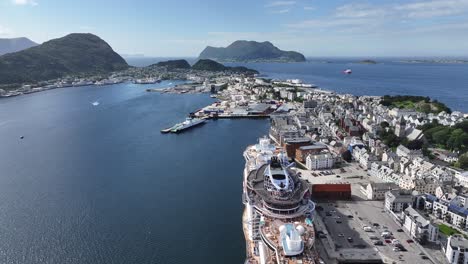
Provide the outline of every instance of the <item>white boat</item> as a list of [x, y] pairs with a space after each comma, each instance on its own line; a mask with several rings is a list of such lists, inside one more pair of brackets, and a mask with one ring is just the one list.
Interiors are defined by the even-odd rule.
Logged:
[[206, 120], [205, 119], [195, 118], [187, 118], [185, 121], [174, 125], [172, 127], [161, 130], [162, 133], [167, 133], [171, 132], [174, 133], [178, 133], [184, 130], [200, 125], [206, 122]]

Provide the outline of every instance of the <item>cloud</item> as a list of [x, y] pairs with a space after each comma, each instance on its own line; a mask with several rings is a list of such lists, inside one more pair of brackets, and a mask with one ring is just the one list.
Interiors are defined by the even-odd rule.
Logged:
[[459, 30], [461, 33], [466, 27], [468, 11], [468, 0], [416, 0], [411, 2], [395, 3], [386, 4], [354, 3], [345, 4], [337, 7], [328, 14], [310, 19], [284, 25], [289, 29], [300, 30], [312, 30], [321, 32], [357, 34], [372, 34], [376, 35], [389, 34], [397, 34], [413, 32], [427, 32], [449, 30]]
[[12, 3], [16, 5], [27, 5], [36, 6], [39, 4], [34, 0], [12, 0]]
[[384, 8], [377, 7], [365, 4], [347, 4], [336, 8], [335, 15], [336, 17], [353, 18], [362, 18], [377, 17], [384, 16], [388, 13], [387, 12]]
[[468, 12], [468, 0], [434, 0], [430, 1], [424, 1], [398, 5], [393, 8], [396, 10], [405, 13], [405, 16], [412, 18], [427, 18], [443, 16], [448, 16], [462, 14]]
[[269, 13], [276, 14], [284, 14], [289, 12], [291, 10], [289, 9], [283, 9], [279, 10], [272, 11]]
[[316, 9], [316, 8], [311, 6], [306, 6], [302, 9], [309, 11], [317, 10]]
[[296, 1], [275, 1], [271, 2], [268, 4], [264, 6], [268, 7], [274, 7], [287, 6], [291, 6], [296, 4]]
[[333, 27], [359, 26], [367, 24], [371, 21], [367, 19], [332, 19], [328, 20], [324, 19], [313, 19], [311, 20], [307, 20], [297, 23], [292, 24], [288, 24], [287, 27], [297, 29], [308, 29], [312, 28], [323, 29]]

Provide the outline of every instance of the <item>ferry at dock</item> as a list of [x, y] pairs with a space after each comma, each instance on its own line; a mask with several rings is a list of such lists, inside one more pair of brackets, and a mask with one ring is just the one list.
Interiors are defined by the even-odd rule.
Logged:
[[162, 133], [178, 133], [193, 127], [198, 126], [206, 122], [206, 119], [202, 118], [194, 118], [188, 117], [185, 121], [174, 125], [174, 126], [161, 130]]

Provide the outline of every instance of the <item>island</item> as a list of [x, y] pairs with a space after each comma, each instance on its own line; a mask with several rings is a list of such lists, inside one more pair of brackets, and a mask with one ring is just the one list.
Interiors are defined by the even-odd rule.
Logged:
[[67, 75], [88, 74], [106, 73], [120, 70], [124, 70], [129, 67], [125, 60], [118, 54], [102, 39], [92, 34], [84, 34], [74, 33], [61, 38], [51, 40], [34, 47], [14, 53], [6, 54], [0, 57], [0, 85], [22, 84], [22, 83], [42, 81], [63, 77]]
[[192, 67], [193, 70], [208, 71], [216, 72], [225, 71], [229, 71], [235, 73], [256, 74], [260, 73], [258, 71], [241, 66], [233, 67], [224, 66], [224, 65], [215, 61], [208, 59], [199, 59]]
[[262, 42], [238, 40], [226, 47], [213, 47], [209, 46], [204, 49], [199, 56], [199, 59], [210, 59], [222, 62], [302, 62], [306, 61], [304, 55], [295, 51], [285, 51], [281, 50], [268, 41]]
[[185, 60], [183, 59], [179, 59], [181, 60], [174, 60], [162, 61], [155, 64], [148, 66], [151, 67], [155, 66], [158, 67], [165, 67], [169, 70], [176, 69], [190, 69], [191, 67], [189, 63]]
[[367, 59], [366, 60], [362, 60], [357, 63], [364, 64], [377, 64], [377, 62], [373, 60]]

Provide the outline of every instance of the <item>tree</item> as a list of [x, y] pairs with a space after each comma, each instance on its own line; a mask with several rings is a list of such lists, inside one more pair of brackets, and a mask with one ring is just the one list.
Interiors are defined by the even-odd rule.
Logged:
[[342, 153], [342, 159], [348, 162], [350, 162], [352, 158], [351, 152], [348, 150], [346, 150], [346, 151]]
[[407, 148], [412, 150], [421, 149], [422, 149], [422, 148], [424, 144], [425, 143], [421, 140], [412, 140], [414, 141], [409, 141], [406, 145]]
[[425, 113], [430, 113], [432, 110], [431, 105], [427, 103], [425, 103], [420, 107], [420, 111], [424, 112]]
[[468, 153], [466, 153], [462, 155], [459, 158], [458, 163], [457, 163], [460, 168], [464, 170], [468, 170]]
[[390, 126], [388, 122], [386, 121], [384, 121], [380, 123], [380, 126], [384, 129]]

